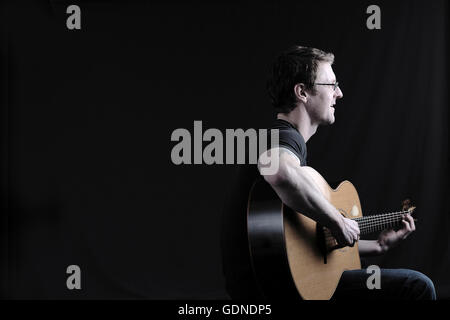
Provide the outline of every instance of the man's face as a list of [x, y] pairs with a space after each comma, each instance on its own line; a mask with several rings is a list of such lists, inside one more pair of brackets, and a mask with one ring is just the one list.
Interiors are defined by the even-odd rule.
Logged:
[[[314, 94], [309, 94], [307, 103], [306, 104], [306, 108], [313, 122], [319, 124], [332, 124], [335, 120], [334, 114], [336, 108], [332, 107], [336, 104], [336, 100], [342, 98], [343, 94], [340, 88], [338, 86], [335, 91], [332, 85], [315, 85], [316, 93]], [[315, 83], [321, 83], [330, 84], [336, 82], [336, 77], [330, 63], [326, 62], [321, 62], [318, 66], [317, 74]]]

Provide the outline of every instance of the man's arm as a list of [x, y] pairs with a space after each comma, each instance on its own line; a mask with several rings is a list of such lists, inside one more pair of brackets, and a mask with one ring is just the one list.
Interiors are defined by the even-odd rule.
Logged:
[[384, 252], [377, 240], [359, 240], [358, 244], [359, 254], [362, 256], [374, 256], [379, 255], [384, 253]]
[[[345, 246], [354, 244], [359, 238], [359, 230], [358, 225], [355, 221], [343, 217], [339, 212], [322, 194], [311, 177], [300, 165], [299, 159], [291, 152], [284, 148], [274, 148], [268, 151], [271, 156], [266, 158], [279, 162], [278, 170], [275, 174], [267, 175], [263, 175], [264, 179], [269, 183], [283, 202], [295, 211], [298, 211], [328, 228], [336, 238], [339, 244]], [[258, 163], [258, 169], [262, 164]]]
[[403, 240], [407, 238], [416, 229], [414, 221], [410, 214], [406, 214], [402, 220], [402, 228], [396, 231], [391, 229], [385, 230], [381, 232], [377, 240], [360, 240], [358, 244], [359, 248], [359, 252], [361, 256], [371, 256], [383, 254], [392, 248], [396, 246]]

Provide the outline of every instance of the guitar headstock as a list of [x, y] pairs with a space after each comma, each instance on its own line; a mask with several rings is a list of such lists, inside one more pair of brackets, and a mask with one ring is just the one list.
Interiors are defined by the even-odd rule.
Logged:
[[416, 208], [417, 207], [413, 206], [410, 199], [406, 199], [402, 201], [402, 211], [408, 211], [409, 214], [412, 214]]

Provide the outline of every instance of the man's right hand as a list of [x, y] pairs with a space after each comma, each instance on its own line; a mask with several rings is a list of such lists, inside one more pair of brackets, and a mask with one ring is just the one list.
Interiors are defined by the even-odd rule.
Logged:
[[358, 224], [356, 221], [343, 217], [338, 225], [334, 228], [330, 230], [336, 239], [340, 247], [350, 246], [354, 246], [355, 242], [359, 240], [360, 232]]

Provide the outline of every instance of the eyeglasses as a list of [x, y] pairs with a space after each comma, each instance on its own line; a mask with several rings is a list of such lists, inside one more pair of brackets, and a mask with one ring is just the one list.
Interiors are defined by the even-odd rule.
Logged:
[[314, 85], [328, 85], [333, 86], [334, 91], [336, 90], [339, 85], [339, 82], [334, 82], [336, 83], [314, 83]]

